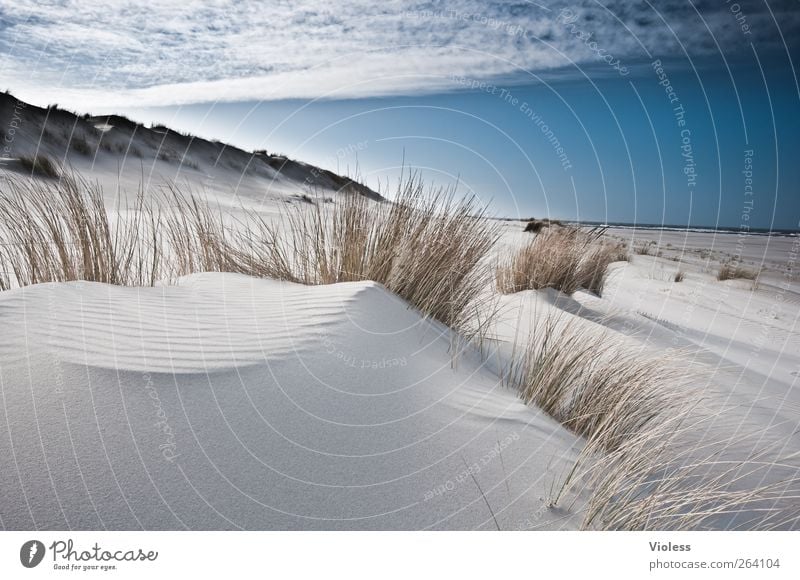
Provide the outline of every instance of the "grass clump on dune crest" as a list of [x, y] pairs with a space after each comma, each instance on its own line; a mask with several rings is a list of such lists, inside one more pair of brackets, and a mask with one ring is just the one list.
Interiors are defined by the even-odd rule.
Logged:
[[60, 171], [54, 162], [48, 156], [41, 154], [27, 156], [21, 156], [19, 159], [20, 166], [27, 171], [33, 176], [52, 178], [58, 178], [60, 175]]
[[0, 203], [0, 289], [50, 282], [64, 282], [80, 280], [127, 286], [152, 286], [158, 282], [197, 272], [214, 271], [235, 271], [230, 257], [232, 249], [228, 242], [222, 216], [212, 210], [208, 204], [192, 196], [186, 196], [175, 186], [149, 200], [141, 190], [130, 205], [109, 211], [100, 186], [72, 175], [66, 175], [54, 183], [10, 178], [4, 182]]
[[86, 156], [91, 156], [95, 154], [95, 150], [83, 134], [73, 134], [69, 142], [71, 149], [80, 154]]
[[304, 284], [325, 284], [364, 280], [377, 281], [415, 306], [423, 313], [457, 329], [466, 326], [469, 308], [485, 288], [490, 273], [480, 264], [499, 237], [497, 223], [487, 219], [474, 198], [457, 199], [453, 190], [427, 190], [420, 179], [412, 175], [399, 186], [396, 199], [390, 203], [376, 203], [360, 195], [344, 194], [336, 204], [294, 205], [281, 223], [271, 222], [255, 211], [245, 211], [245, 219], [215, 210], [207, 203], [173, 185], [152, 199], [140, 194], [132, 207], [108, 211], [100, 187], [70, 175], [53, 182], [7, 178], [0, 196], [0, 265], [6, 274], [0, 281], [0, 289], [46, 282], [84, 280], [123, 285], [146, 285], [197, 272], [218, 271], [281, 279]]
[[285, 215], [283, 224], [268, 221], [254, 212], [250, 212], [247, 227], [242, 228], [237, 246], [248, 250], [236, 253], [242, 271], [307, 284], [322, 284], [366, 280], [376, 281], [408, 301], [423, 313], [455, 328], [462, 328], [467, 322], [468, 308], [477, 298], [489, 280], [489, 273], [480, 264], [497, 241], [499, 234], [498, 226], [489, 220], [474, 198], [457, 199], [452, 189], [427, 190], [419, 178], [411, 176], [399, 186], [393, 202], [378, 204], [359, 195], [347, 194], [334, 205], [295, 206]]
[[584, 513], [583, 528], [614, 530], [702, 530], [706, 529], [751, 530], [795, 529], [800, 519], [800, 477], [790, 476], [767, 483], [766, 478], [771, 470], [782, 468], [780, 460], [766, 460], [766, 452], [752, 453], [735, 461], [720, 458], [720, 450], [736, 442], [720, 441], [713, 444], [687, 443], [696, 439], [696, 432], [705, 430], [707, 418], [691, 420], [684, 414], [643, 432], [612, 453], [590, 457], [584, 454], [585, 464], [578, 468], [577, 477], [592, 491]]
[[158, 264], [160, 251], [149, 244], [149, 234], [140, 239], [141, 232], [158, 230], [149, 220], [153, 216], [146, 209], [140, 195], [128, 219], [115, 221], [110, 219], [99, 187], [77, 179], [64, 178], [53, 184], [27, 180], [7, 180], [0, 201], [0, 265], [5, 274], [0, 283], [2, 289], [39, 283], [84, 280], [121, 285], [152, 284], [163, 274]]
[[758, 271], [728, 262], [721, 265], [721, 267], [717, 274], [717, 280], [722, 281], [734, 279], [743, 279], [755, 281], [758, 277]]
[[581, 287], [601, 295], [604, 284], [607, 266], [621, 257], [620, 247], [601, 241], [602, 230], [583, 230], [574, 226], [564, 226], [556, 228], [547, 228], [536, 234], [535, 238], [517, 251], [511, 258], [500, 263], [496, 270], [495, 279], [498, 290], [503, 293], [510, 293], [547, 288], [553, 288], [570, 295]]
[[582, 436], [586, 442], [576, 462], [553, 492], [550, 503], [557, 506], [573, 492], [586, 492], [582, 527], [589, 529], [624, 530], [674, 530], [716, 528], [736, 525], [750, 529], [769, 529], [795, 525], [800, 518], [797, 501], [800, 496], [800, 478], [792, 477], [777, 482], [753, 486], [746, 478], [759, 479], [777, 463], [766, 461], [763, 453], [735, 461], [723, 461], [718, 454], [731, 446], [732, 442], [697, 443], [696, 433], [707, 431], [711, 417], [699, 408], [704, 397], [696, 386], [697, 370], [689, 371], [682, 353], [672, 353], [655, 357], [635, 350], [607, 332], [594, 332], [581, 321], [547, 317], [536, 329], [523, 355], [511, 365], [509, 380], [525, 402], [536, 405], [572, 431]]
[[165, 262], [164, 277], [173, 278], [199, 272], [240, 272], [234, 259], [236, 248], [233, 244], [233, 235], [231, 226], [226, 225], [225, 215], [220, 211], [215, 211], [209, 203], [192, 195], [187, 195], [176, 185], [170, 184], [162, 195], [154, 202], [151, 213], [158, 213], [157, 223], [162, 226], [164, 240], [161, 252]]
[[549, 317], [538, 326], [520, 360], [516, 364], [511, 377], [525, 403], [536, 405], [573, 431], [591, 440], [598, 450], [612, 451], [618, 448], [629, 438], [643, 431], [660, 417], [672, 417], [679, 413], [693, 398], [688, 389], [683, 396], [676, 396], [674, 385], [681, 380], [681, 374], [670, 370], [665, 360], [645, 356], [603, 332], [594, 333], [579, 324], [577, 320], [569, 321]]

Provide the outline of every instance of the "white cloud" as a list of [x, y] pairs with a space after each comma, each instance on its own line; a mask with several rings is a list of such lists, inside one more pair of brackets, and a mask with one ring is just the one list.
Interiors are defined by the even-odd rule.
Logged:
[[[656, 55], [680, 55], [680, 42], [694, 56], [716, 52], [715, 39], [726, 53], [748, 49], [750, 39], [760, 47], [779, 47], [780, 38], [771, 16], [760, 2], [740, 1], [741, 11], [747, 18], [752, 32], [745, 38], [726, 2], [696, 3], [714, 34], [709, 34], [689, 3], [682, 0], [663, 0], [653, 5], [616, 0], [603, 6], [599, 1], [553, 2], [459, 0], [440, 2], [386, 0], [380, 3], [364, 0], [285, 2], [196, 1], [179, 3], [64, 0], [44, 3], [39, 0], [0, 0], [0, 73], [6, 85], [21, 96], [39, 102], [55, 102], [82, 109], [100, 106], [157, 105], [223, 100], [338, 97], [403, 94], [454, 89], [453, 75], [482, 79], [552, 70], [572, 64], [599, 65], [597, 47], [626, 65], [648, 58], [645, 49]], [[800, 20], [790, 1], [771, 5], [787, 39], [799, 36]], [[564, 7], [578, 17], [573, 28], [557, 16]], [[595, 50], [575, 34], [576, 28], [597, 43]]]

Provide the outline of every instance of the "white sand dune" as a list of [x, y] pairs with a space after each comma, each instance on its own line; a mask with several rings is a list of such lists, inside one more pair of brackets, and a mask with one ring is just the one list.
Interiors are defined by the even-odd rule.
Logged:
[[[497, 297], [502, 307], [483, 361], [471, 348], [456, 356], [452, 332], [420, 316], [401, 299], [370, 282], [311, 287], [228, 274], [197, 274], [157, 288], [128, 288], [89, 283], [43, 284], [0, 293], [0, 529], [572, 529], [580, 526], [580, 500], [568, 510], [547, 507], [550, 495], [585, 443], [536, 408], [525, 407], [499, 377], [514, 353], [523, 347], [536, 322], [553, 313], [574, 321], [589, 334], [605, 332], [646, 357], [681, 348], [696, 368], [705, 419], [685, 442], [698, 456], [738, 463], [756, 455], [770, 467], [741, 478], [739, 486], [754, 487], [800, 475], [800, 291], [797, 274], [798, 238], [635, 229], [607, 232], [633, 246], [653, 241], [653, 256], [634, 255], [631, 262], [612, 264], [602, 297], [579, 290], [572, 297], [545, 289]], [[121, 117], [79, 118], [69, 112], [28, 107], [14, 143], [14, 156], [42, 153], [67, 162], [103, 187], [110, 210], [140, 189], [157, 192], [172, 181], [220, 204], [235, 217], [243, 206], [273, 220], [306, 192], [335, 197], [348, 180], [281, 156], [251, 153], [160, 128], [145, 128]], [[503, 234], [489, 265], [530, 240], [520, 222], [502, 222]], [[733, 259], [762, 272], [756, 287], [749, 280], [715, 280], [721, 262]], [[0, 96], [0, 114], [17, 114], [15, 98]], [[74, 135], [87, 141], [91, 154], [75, 151]], [[9, 161], [1, 169], [19, 177], [20, 167]], [[716, 522], [722, 528], [735, 527], [736, 517]]]
[[[715, 280], [715, 263], [677, 263], [668, 257], [634, 256], [631, 262], [613, 264], [602, 298], [581, 290], [570, 297], [551, 290], [500, 296], [502, 309], [489, 344], [501, 347], [487, 362], [471, 349], [455, 356], [453, 334], [440, 324], [424, 319], [402, 300], [371, 281], [311, 287], [229, 274], [195, 274], [166, 287], [129, 288], [82, 282], [43, 284], [0, 293], [0, 388], [3, 392], [0, 419], [0, 486], [0, 526], [6, 529], [574, 529], [580, 525], [580, 500], [567, 509], [547, 507], [551, 492], [574, 462], [584, 442], [537, 409], [524, 406], [499, 377], [517, 342], [523, 345], [535, 323], [552, 313], [574, 320], [589, 333], [607, 332], [644, 356], [659, 356], [669, 349], [682, 349], [698, 367], [697, 382], [704, 396], [701, 410], [710, 417], [683, 439], [698, 458], [741, 463], [739, 487], [756, 487], [794, 477], [800, 472], [800, 401], [796, 387], [800, 358], [797, 322], [798, 287], [778, 269], [787, 259], [774, 249], [792, 250], [784, 240], [773, 245], [770, 270], [759, 283]], [[497, 251], [508, 251], [529, 237], [508, 227]], [[728, 515], [715, 523], [726, 530], [746, 520]], [[771, 465], [749, 473], [748, 457]], [[673, 281], [678, 268], [687, 272], [683, 282]]]
[[0, 490], [0, 523], [4, 529], [464, 529], [571, 528], [578, 524], [569, 514], [544, 507], [549, 487], [574, 458], [582, 443], [543, 413], [524, 405], [469, 353], [453, 361], [449, 330], [424, 319], [374, 282], [307, 287], [234, 275], [204, 274], [181, 279], [177, 287], [125, 288], [92, 283], [44, 284], [0, 294], [0, 318], [5, 329], [0, 347], [0, 372], [3, 413], [0, 418]]
[[382, 199], [377, 193], [356, 181], [315, 166], [266, 151], [248, 152], [231, 145], [177, 132], [162, 126], [147, 127], [118, 115], [93, 117], [81, 116], [59, 108], [41, 108], [24, 102], [7, 93], [0, 93], [0, 126], [9, 128], [3, 138], [0, 173], [31, 174], [18, 162], [21, 157], [45, 156], [56, 164], [78, 172], [101, 184], [110, 204], [120, 197], [133, 197], [140, 188], [149, 194], [159, 192], [168, 183], [176, 183], [218, 203], [235, 207], [299, 201], [304, 194], [323, 199], [336, 197], [342, 190], [353, 190], [372, 199]]
[[[631, 319], [619, 328], [628, 334], [637, 334], [640, 341], [657, 350], [677, 346], [693, 349], [697, 357], [713, 369], [712, 382], [718, 395], [716, 405], [736, 408], [734, 423], [751, 422], [790, 444], [794, 451], [800, 450], [800, 388], [800, 288], [796, 272], [796, 262], [800, 241], [796, 236], [749, 236], [742, 238], [734, 234], [707, 234], [683, 234], [685, 251], [661, 246], [664, 256], [634, 256], [632, 263], [615, 266], [602, 301], [585, 301], [585, 305], [604, 313], [627, 311]], [[752, 269], [761, 269], [757, 286], [750, 280], [716, 280], [720, 262], [708, 257], [699, 262], [694, 256], [703, 248], [714, 248], [723, 262], [732, 258]], [[673, 275], [680, 269], [686, 272], [685, 281], [675, 284]], [[679, 264], [674, 260], [677, 254], [687, 257]], [[661, 236], [660, 232], [652, 232], [651, 237]]]
[[[795, 263], [800, 242], [796, 236], [756, 236], [741, 238], [735, 234], [679, 233], [637, 229], [636, 241], [659, 240], [663, 256], [632, 255], [630, 261], [611, 264], [602, 297], [580, 290], [570, 297], [554, 291], [528, 291], [501, 297], [502, 310], [495, 330], [503, 345], [527, 336], [541, 319], [557, 315], [578, 324], [588, 333], [604, 333], [644, 356], [659, 357], [669, 351], [681, 353], [676, 364], [683, 364], [700, 396], [692, 430], [681, 437], [682, 452], [703, 462], [716, 462], [713, 469], [724, 470], [739, 465], [726, 479], [737, 479], [735, 488], [754, 488], [786, 481], [800, 477], [800, 294]], [[757, 284], [749, 280], [717, 280], [716, 275], [722, 261], [738, 255], [747, 267], [765, 266]], [[516, 228], [509, 228], [504, 237], [506, 250], [525, 240]], [[787, 514], [800, 515], [797, 499], [793, 497], [780, 504]], [[744, 517], [722, 517], [715, 525], [732, 530]], [[715, 247], [719, 259], [697, 255], [708, 247]], [[677, 271], [686, 273], [682, 282], [674, 282]], [[668, 248], [663, 244], [671, 235], [674, 243]], [[796, 521], [785, 527], [797, 527]]]

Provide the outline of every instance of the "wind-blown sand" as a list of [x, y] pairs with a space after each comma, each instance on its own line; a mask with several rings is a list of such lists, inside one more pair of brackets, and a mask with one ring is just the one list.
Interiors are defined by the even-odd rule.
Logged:
[[[92, 283], [44, 284], [0, 293], [0, 319], [5, 330], [0, 349], [0, 378], [3, 412], [0, 416], [1, 489], [0, 522], [5, 529], [575, 529], [580, 523], [580, 500], [568, 509], [547, 507], [551, 492], [581, 450], [583, 442], [537, 409], [524, 406], [501, 381], [495, 360], [484, 361], [470, 348], [455, 357], [456, 344], [449, 329], [423, 318], [400, 299], [371, 282], [309, 287], [230, 274], [202, 274], [180, 279], [174, 287], [128, 288]], [[796, 387], [800, 362], [796, 283], [717, 281], [712, 272], [663, 257], [633, 255], [632, 261], [613, 264], [602, 298], [581, 290], [571, 297], [552, 291], [528, 291], [501, 297], [501, 313], [490, 343], [499, 345], [501, 361], [548, 311], [577, 320], [589, 332], [607, 331], [652, 356], [677, 347], [689, 353], [713, 419], [703, 424], [693, 444], [720, 442], [719, 459], [739, 461], [768, 448], [762, 459], [780, 463], [742, 482], [752, 486], [795, 476], [800, 468], [798, 426], [800, 399]], [[525, 240], [512, 230], [500, 247]], [[678, 267], [687, 273], [682, 283], [673, 281]]]
[[[606, 235], [634, 249], [647, 243], [650, 254], [611, 264], [602, 297], [581, 290], [570, 297], [549, 289], [496, 297], [501, 311], [480, 353], [462, 345], [448, 328], [424, 318], [401, 299], [371, 281], [309, 287], [230, 274], [197, 274], [156, 288], [126, 288], [83, 282], [38, 285], [0, 293], [0, 494], [0, 527], [7, 529], [573, 529], [581, 526], [582, 495], [555, 509], [548, 502], [585, 443], [535, 407], [526, 407], [504, 383], [502, 371], [540, 320], [552, 314], [573, 321], [589, 334], [604, 333], [646, 357], [681, 350], [686, 371], [695, 373], [705, 419], [686, 442], [702, 461], [712, 453], [718, 461], [747, 462], [756, 455], [767, 467], [737, 482], [748, 488], [800, 475], [800, 308], [797, 236], [748, 236], [690, 231], [610, 229]], [[152, 131], [130, 130], [106, 129], [111, 149], [98, 148], [94, 157], [71, 155], [69, 161], [103, 186], [110, 209], [142, 187], [155, 193], [172, 178], [233, 212], [242, 205], [274, 220], [289, 203], [306, 205], [299, 195], [312, 191], [335, 199], [337, 180], [301, 163], [281, 173], [262, 158], [254, 171], [241, 173], [251, 154], [171, 133], [166, 141]], [[520, 222], [502, 222], [503, 234], [490, 263], [532, 239]], [[722, 262], [730, 261], [760, 272], [759, 281], [715, 279]], [[187, 139], [190, 165], [157, 157], [166, 142], [173, 154]], [[38, 147], [36, 131], [17, 142], [20, 156]], [[144, 156], [132, 165], [119, 144], [136, 147]], [[44, 149], [54, 156], [70, 144], [65, 141]], [[721, 528], [735, 528], [736, 516], [715, 522]]]
[[577, 525], [560, 512], [544, 507], [548, 489], [581, 447], [580, 441], [543, 413], [525, 406], [470, 354], [452, 361], [450, 332], [410, 311], [404, 302], [370, 282], [307, 287], [234, 275], [206, 274], [183, 278], [176, 287], [124, 288], [92, 283], [45, 284], [0, 294], [0, 314], [5, 330], [0, 357], [4, 414], [0, 415], [1, 489], [0, 520], [5, 529], [463, 529], [568, 528]]

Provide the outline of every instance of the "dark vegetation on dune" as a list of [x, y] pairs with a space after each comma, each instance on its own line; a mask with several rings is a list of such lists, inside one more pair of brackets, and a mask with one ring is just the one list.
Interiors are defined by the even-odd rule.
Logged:
[[569, 295], [582, 288], [600, 295], [604, 285], [608, 266], [613, 262], [626, 259], [626, 252], [619, 244], [611, 243], [602, 238], [603, 229], [584, 229], [577, 226], [545, 227], [533, 239], [499, 264], [495, 272], [496, 285], [500, 292], [504, 293], [553, 288]]
[[[158, 124], [148, 127], [119, 115], [79, 115], [55, 105], [40, 107], [23, 102], [7, 92], [0, 94], [0, 125], [3, 131], [4, 156], [12, 159], [42, 157], [68, 164], [72, 156], [100, 161], [103, 156], [113, 156], [116, 164], [128, 161], [138, 167], [145, 160], [158, 161], [174, 165], [182, 170], [197, 170], [204, 166], [224, 168], [244, 176], [261, 177], [267, 182], [275, 178], [276, 172], [309, 188], [355, 193], [376, 201], [384, 201], [379, 194], [355, 178], [339, 175], [331, 171], [300, 162], [281, 155], [270, 155], [264, 150], [248, 152], [232, 145], [180, 132]], [[10, 164], [6, 168], [13, 171], [16, 165]], [[21, 167], [25, 171], [30, 172], [30, 167]]]
[[45, 155], [33, 155], [31, 156], [23, 156], [19, 158], [19, 163], [23, 171], [27, 172], [34, 176], [50, 178], [59, 178], [60, 172], [55, 163], [50, 158]]
[[563, 223], [559, 220], [552, 220], [547, 218], [541, 219], [531, 218], [527, 223], [524, 229], [525, 232], [532, 233], [539, 233], [542, 229], [553, 226], [563, 226]]

